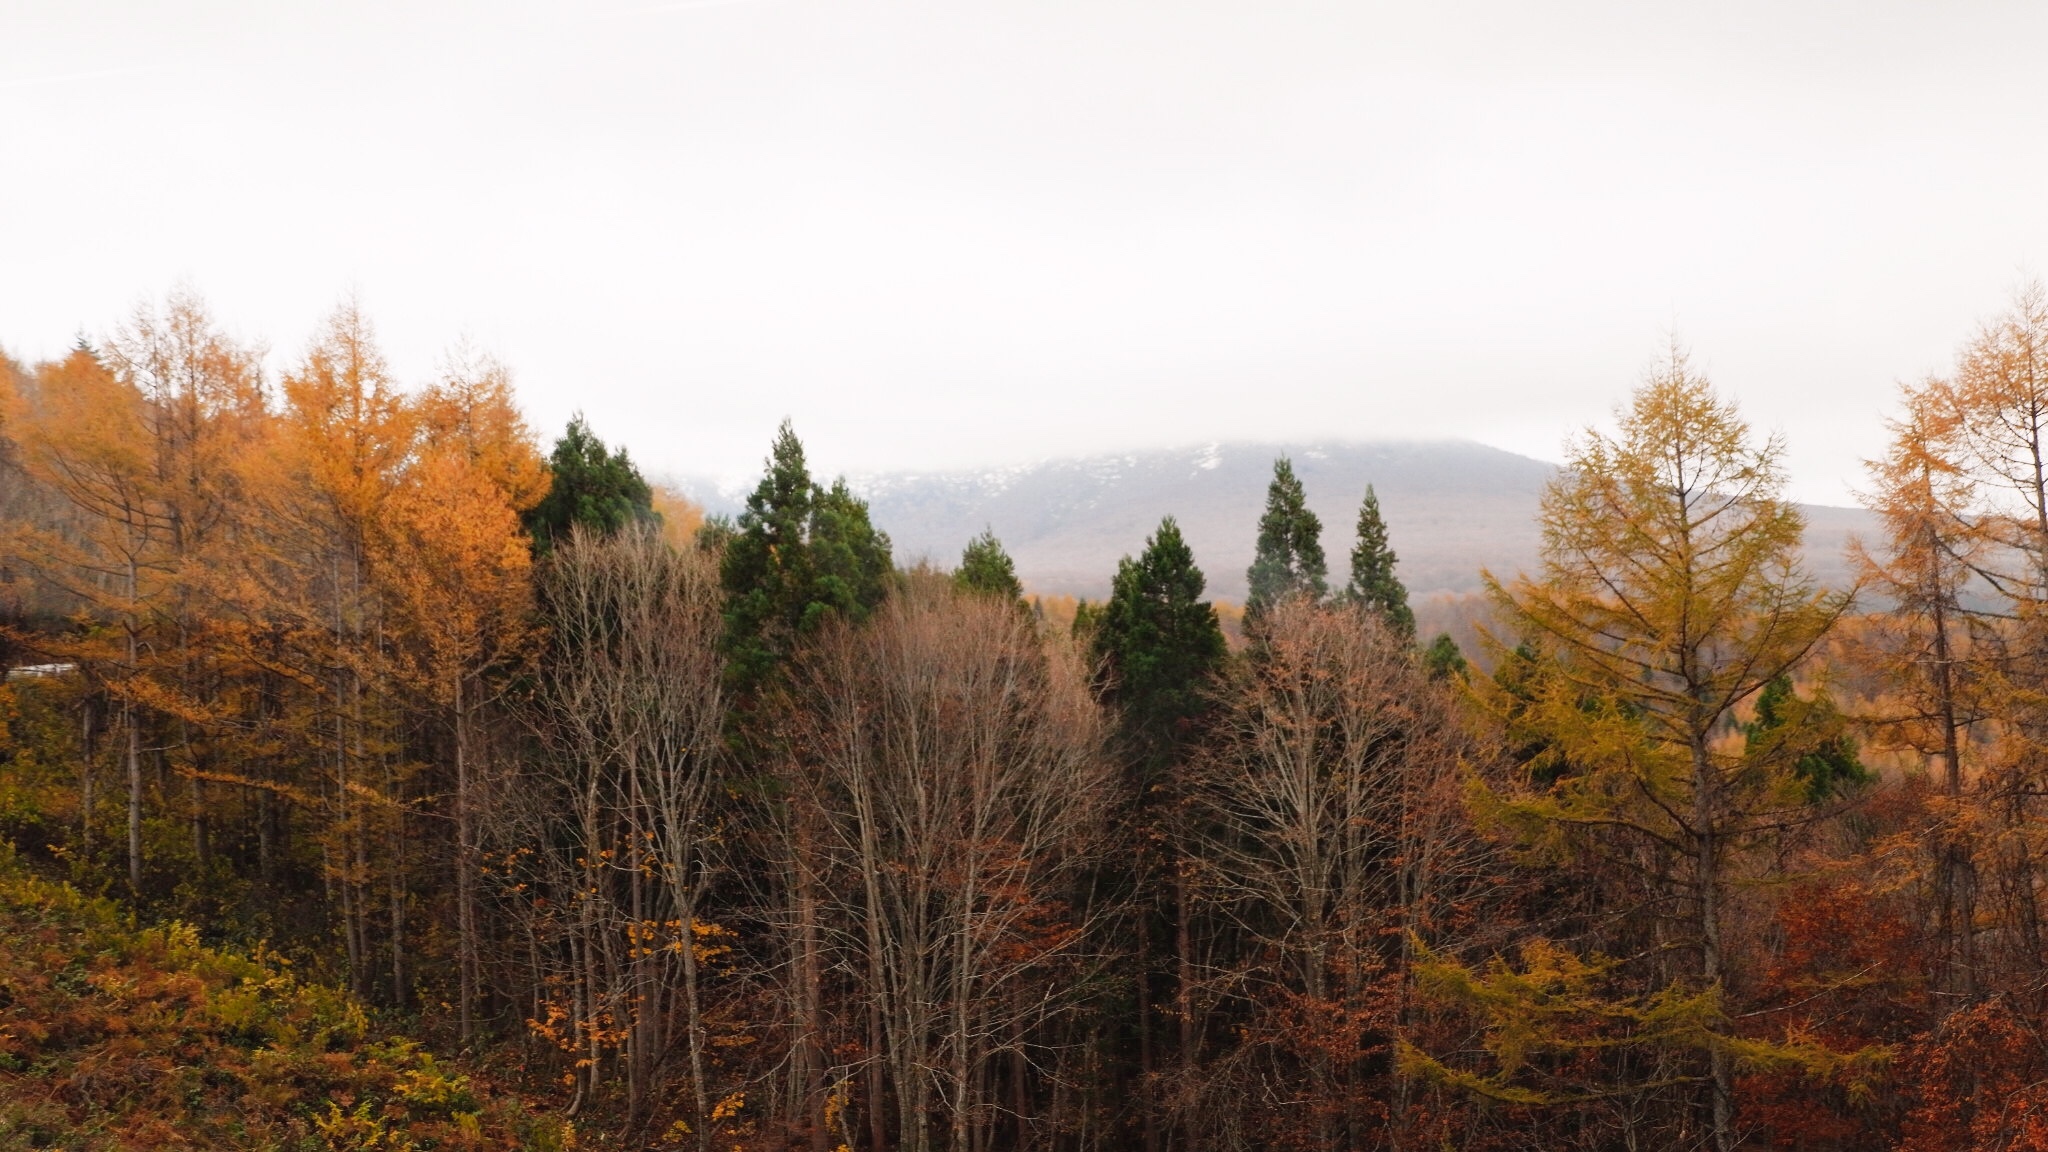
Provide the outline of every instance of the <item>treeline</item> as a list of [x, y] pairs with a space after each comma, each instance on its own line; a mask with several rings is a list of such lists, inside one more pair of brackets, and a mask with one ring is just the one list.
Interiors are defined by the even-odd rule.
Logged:
[[578, 421], [543, 455], [499, 366], [472, 356], [413, 389], [394, 381], [361, 314], [343, 306], [291, 368], [274, 377], [184, 292], [49, 364], [0, 363], [0, 578], [13, 673], [0, 693], [0, 830], [44, 872], [232, 943], [264, 942], [443, 1050], [489, 1064], [576, 1125], [586, 1146], [853, 1149], [1994, 1149], [2048, 1148], [2048, 942], [2042, 938], [2048, 712], [2048, 297], [2031, 287], [1965, 343], [1952, 374], [1904, 389], [1870, 492], [1884, 535], [1865, 544], [1860, 589], [1821, 589], [1798, 566], [1802, 523], [1784, 494], [1783, 458], [1675, 351], [1632, 393], [1611, 433], [1586, 432], [1544, 498], [1542, 568], [1487, 582], [1497, 621], [1486, 653], [1418, 639], [1376, 498], [1365, 492], [1341, 585], [1289, 462], [1277, 461], [1235, 645], [1171, 517], [1118, 567], [1109, 597], [1050, 624], [992, 534], [968, 542], [956, 569], [900, 568], [857, 494], [814, 477], [786, 424], [742, 513], [703, 521]]

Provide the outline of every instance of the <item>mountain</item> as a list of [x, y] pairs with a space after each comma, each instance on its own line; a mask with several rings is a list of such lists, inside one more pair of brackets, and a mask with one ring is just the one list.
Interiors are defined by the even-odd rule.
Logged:
[[[1138, 552], [1163, 515], [1175, 515], [1209, 582], [1210, 595], [1241, 603], [1273, 460], [1283, 453], [1292, 458], [1314, 511], [1322, 520], [1333, 585], [1345, 580], [1359, 503], [1369, 483], [1378, 494], [1404, 581], [1415, 595], [1478, 591], [1482, 566], [1504, 576], [1535, 565], [1540, 539], [1536, 521], [1540, 495], [1556, 465], [1465, 441], [1371, 442], [1324, 441], [1307, 443], [1214, 443], [1191, 447], [1061, 459], [978, 471], [886, 472], [849, 476], [849, 485], [869, 500], [875, 521], [891, 538], [899, 563], [923, 557], [950, 567], [973, 534], [990, 527], [1015, 560], [1022, 581], [1035, 593], [1104, 597], [1120, 557]], [[1851, 532], [1868, 532], [1872, 519], [1860, 509], [1807, 505], [1809, 565], [1826, 583], [1844, 583], [1850, 571], [1842, 553]], [[713, 511], [737, 512], [735, 494], [685, 482], [683, 488]]]

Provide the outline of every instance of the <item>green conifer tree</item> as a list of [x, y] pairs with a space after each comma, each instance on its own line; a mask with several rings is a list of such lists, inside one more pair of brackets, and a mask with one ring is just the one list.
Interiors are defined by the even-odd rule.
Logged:
[[557, 541], [566, 540], [573, 526], [608, 535], [636, 522], [659, 522], [660, 516], [653, 510], [651, 489], [623, 448], [614, 453], [590, 430], [580, 412], [572, 419], [550, 455], [551, 485], [547, 495], [524, 516], [525, 526], [541, 553], [550, 550]]
[[1423, 665], [1430, 678], [1439, 680], [1454, 677], [1463, 678], [1467, 673], [1469, 665], [1458, 644], [1448, 632], [1439, 633], [1423, 653]]
[[1158, 765], [1171, 758], [1206, 709], [1210, 684], [1226, 655], [1225, 641], [1212, 605], [1201, 598], [1206, 582], [1172, 517], [1166, 517], [1136, 561], [1126, 556], [1120, 563], [1110, 598], [1094, 616], [1094, 648], [1105, 669], [1105, 699], [1120, 710], [1125, 730], [1145, 765]]
[[1085, 641], [1094, 652], [1094, 641], [1101, 619], [1103, 606], [1085, 599], [1079, 599], [1076, 605], [1075, 612], [1070, 628], [1070, 636], [1078, 641]]
[[1404, 586], [1395, 574], [1396, 556], [1389, 545], [1387, 532], [1373, 487], [1368, 485], [1357, 522], [1357, 541], [1351, 554], [1351, 579], [1342, 596], [1349, 602], [1378, 612], [1389, 627], [1404, 637], [1413, 638], [1416, 622]]
[[1286, 456], [1276, 459], [1273, 479], [1269, 485], [1266, 507], [1260, 521], [1254, 561], [1248, 571], [1249, 594], [1246, 607], [1248, 617], [1254, 617], [1281, 600], [1297, 594], [1319, 600], [1327, 593], [1327, 563], [1320, 541], [1320, 520], [1306, 507], [1304, 490]]
[[1769, 682], [1757, 696], [1753, 720], [1743, 726], [1746, 754], [1763, 753], [1774, 740], [1782, 739], [1788, 726], [1808, 724], [1832, 731], [1794, 761], [1793, 774], [1803, 783], [1809, 800], [1819, 804], [1868, 783], [1875, 777], [1861, 761], [1855, 740], [1848, 735], [1831, 700], [1824, 694], [1805, 701], [1796, 695], [1790, 677], [1782, 674]]
[[1016, 575], [1014, 563], [990, 528], [985, 530], [966, 545], [959, 567], [953, 574], [954, 584], [963, 591], [997, 597], [1022, 603], [1022, 587]]
[[825, 490], [812, 481], [800, 442], [786, 420], [781, 426], [767, 462], [767, 471], [725, 537], [720, 577], [726, 597], [724, 636], [728, 680], [744, 694], [766, 683], [787, 656], [797, 637], [815, 628], [834, 613], [856, 621], [865, 619], [886, 593], [891, 569], [888, 538], [871, 525], [866, 504], [853, 495], [842, 480]]
[[857, 623], [865, 621], [886, 594], [893, 571], [889, 538], [873, 526], [867, 503], [853, 494], [841, 477], [831, 487], [814, 489], [809, 537], [814, 585], [800, 622], [800, 630], [808, 631], [820, 624], [828, 613], [835, 613]]

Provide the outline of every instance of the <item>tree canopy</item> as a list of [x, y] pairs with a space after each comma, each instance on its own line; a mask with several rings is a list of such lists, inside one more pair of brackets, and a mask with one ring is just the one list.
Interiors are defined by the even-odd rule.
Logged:
[[551, 482], [544, 497], [524, 517], [525, 526], [541, 552], [567, 538], [573, 525], [607, 536], [630, 524], [657, 522], [652, 490], [622, 447], [614, 453], [590, 429], [582, 414], [574, 416], [548, 457]]
[[1093, 618], [1093, 645], [1105, 668], [1106, 698], [1120, 710], [1126, 729], [1145, 757], [1156, 759], [1167, 755], [1190, 734], [1194, 722], [1207, 710], [1209, 684], [1221, 665], [1227, 649], [1213, 605], [1201, 598], [1206, 583], [1173, 517], [1164, 518], [1138, 558], [1125, 557], [1119, 564], [1110, 597]]
[[1374, 489], [1368, 484], [1358, 517], [1356, 540], [1350, 557], [1351, 576], [1342, 594], [1344, 599], [1360, 607], [1377, 613], [1388, 626], [1404, 638], [1414, 638], [1415, 620], [1406, 589], [1395, 573], [1396, 556], [1389, 544], [1387, 532]]
[[1296, 595], [1319, 601], [1327, 592], [1327, 562], [1320, 542], [1321, 522], [1307, 507], [1305, 493], [1289, 459], [1283, 456], [1275, 460], [1273, 478], [1269, 485], [1265, 509], [1259, 522], [1254, 561], [1248, 571], [1249, 594], [1246, 607], [1248, 616], [1253, 616], [1285, 598]]
[[800, 441], [786, 420], [779, 429], [763, 475], [725, 540], [720, 579], [727, 598], [723, 643], [730, 683], [744, 691], [759, 687], [786, 659], [797, 638], [812, 632], [833, 615], [856, 622], [865, 619], [887, 592], [892, 567], [888, 537], [873, 527], [866, 506], [840, 479], [827, 489], [812, 480]]

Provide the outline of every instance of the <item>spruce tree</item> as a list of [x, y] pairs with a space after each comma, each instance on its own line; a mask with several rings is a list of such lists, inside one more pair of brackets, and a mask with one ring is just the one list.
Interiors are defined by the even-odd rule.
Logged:
[[1306, 506], [1304, 490], [1286, 456], [1276, 459], [1273, 479], [1269, 485], [1266, 507], [1260, 521], [1254, 561], [1247, 573], [1249, 586], [1247, 617], [1255, 617], [1284, 598], [1299, 595], [1319, 600], [1327, 593], [1327, 564], [1320, 540], [1320, 520]]
[[1094, 650], [1107, 672], [1105, 699], [1120, 710], [1124, 728], [1145, 766], [1154, 767], [1170, 759], [1206, 708], [1210, 683], [1224, 661], [1226, 645], [1213, 606], [1201, 598], [1206, 582], [1172, 517], [1166, 517], [1137, 560], [1126, 557], [1120, 562], [1111, 597], [1094, 617]]
[[866, 504], [853, 495], [842, 480], [825, 490], [812, 481], [800, 442], [786, 420], [778, 431], [764, 475], [725, 538], [720, 578], [725, 593], [724, 638], [728, 680], [744, 694], [766, 683], [787, 656], [797, 638], [835, 614], [858, 621], [866, 618], [886, 593], [891, 567], [888, 537], [872, 528]]
[[1357, 541], [1351, 554], [1351, 579], [1342, 596], [1349, 602], [1378, 612], [1386, 624], [1403, 637], [1413, 638], [1416, 622], [1404, 586], [1395, 574], [1396, 556], [1389, 546], [1387, 533], [1373, 487], [1368, 485], [1357, 522]]
[[659, 516], [652, 507], [652, 490], [622, 448], [614, 454], [590, 429], [580, 412], [572, 419], [550, 455], [551, 485], [547, 495], [523, 517], [537, 550], [544, 553], [568, 537], [574, 525], [608, 536], [635, 522], [658, 522]]
[[1021, 603], [1023, 594], [1021, 584], [1016, 576], [1014, 563], [990, 529], [986, 529], [966, 545], [959, 568], [953, 574], [953, 583], [963, 591], [996, 597]]

